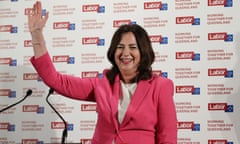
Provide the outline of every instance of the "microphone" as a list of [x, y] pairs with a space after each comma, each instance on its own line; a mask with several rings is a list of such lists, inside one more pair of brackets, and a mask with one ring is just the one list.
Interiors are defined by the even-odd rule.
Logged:
[[20, 100], [15, 103], [13, 103], [13, 104], [6, 107], [0, 110], [0, 114], [1, 113], [5, 111], [18, 104], [25, 100], [26, 98], [32, 94], [32, 90], [30, 89], [28, 89], [25, 96]]
[[61, 144], [65, 144], [65, 138], [67, 138], [67, 124], [63, 117], [62, 117], [59, 113], [53, 106], [49, 101], [48, 98], [49, 98], [52, 93], [53, 95], [54, 89], [52, 88], [50, 88], [48, 94], [46, 98], [46, 100], [49, 105], [60, 118], [63, 122], [64, 124], [64, 129], [62, 133], [62, 139]]

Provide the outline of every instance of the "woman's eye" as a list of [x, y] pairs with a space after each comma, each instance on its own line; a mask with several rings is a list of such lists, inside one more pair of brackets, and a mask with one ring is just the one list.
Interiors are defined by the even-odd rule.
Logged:
[[137, 47], [135, 46], [130, 46], [130, 49], [135, 50], [133, 49], [137, 49]]
[[117, 49], [121, 49], [125, 47], [122, 46], [117, 46]]

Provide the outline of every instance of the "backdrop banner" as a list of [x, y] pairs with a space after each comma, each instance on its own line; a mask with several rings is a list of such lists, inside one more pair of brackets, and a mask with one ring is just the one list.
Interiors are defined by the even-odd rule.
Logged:
[[[106, 0], [67, 0], [42, 0], [43, 15], [49, 12], [49, 18], [44, 29], [45, 41], [53, 62], [59, 72], [84, 78], [89, 77], [101, 77], [103, 70], [110, 67], [106, 54], [113, 33], [121, 24], [139, 24], [147, 30], [155, 52], [156, 57], [153, 67], [154, 73], [172, 79], [175, 87], [174, 96], [178, 120], [177, 124], [178, 130], [178, 144], [240, 144], [240, 138], [240, 27], [240, 0], [164, 0], [160, 1], [152, 0], [123, 1], [119, 0], [110, 1]], [[24, 97], [28, 89], [32, 89], [32, 95], [19, 104], [7, 110], [0, 113], [0, 144], [15, 144], [20, 143], [31, 144], [60, 143], [64, 124], [47, 103], [46, 99], [49, 89], [43, 82], [31, 64], [29, 60], [33, 54], [31, 38], [28, 28], [27, 16], [31, 14], [35, 0], [0, 0], [0, 110], [18, 101]], [[55, 92], [48, 99], [67, 122], [68, 133], [67, 142], [88, 144], [91, 140], [95, 127], [97, 116], [95, 103], [73, 100], [62, 96]]]

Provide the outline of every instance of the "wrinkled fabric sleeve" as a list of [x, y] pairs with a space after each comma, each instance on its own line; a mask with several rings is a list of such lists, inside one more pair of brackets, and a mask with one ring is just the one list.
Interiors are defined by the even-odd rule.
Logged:
[[33, 57], [32, 56], [30, 60], [35, 69], [45, 84], [51, 88], [52, 88], [58, 93], [67, 97], [75, 99], [91, 101], [95, 101], [94, 94], [94, 88], [95, 80], [93, 79], [76, 77], [76, 76], [62, 74], [58, 72], [55, 68], [51, 59], [49, 53], [45, 53], [45, 54], [37, 58]]

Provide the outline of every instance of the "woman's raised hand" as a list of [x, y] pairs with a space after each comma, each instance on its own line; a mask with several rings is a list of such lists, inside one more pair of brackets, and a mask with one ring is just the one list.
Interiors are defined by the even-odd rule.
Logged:
[[47, 52], [47, 49], [45, 45], [44, 37], [42, 32], [43, 28], [45, 25], [47, 21], [48, 17], [48, 11], [44, 17], [42, 14], [42, 6], [40, 1], [38, 1], [33, 5], [32, 14], [30, 15], [28, 15], [28, 21], [29, 31], [31, 32], [32, 42], [34, 53], [35, 58], [37, 58], [41, 56]]
[[37, 1], [33, 6], [32, 14], [30, 15], [28, 15], [28, 22], [29, 30], [31, 33], [40, 32], [41, 32], [47, 21], [48, 17], [48, 11], [45, 16], [42, 16], [42, 6], [40, 1]]

